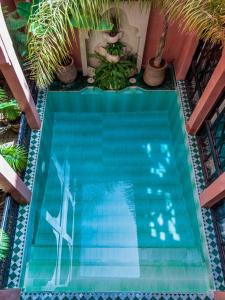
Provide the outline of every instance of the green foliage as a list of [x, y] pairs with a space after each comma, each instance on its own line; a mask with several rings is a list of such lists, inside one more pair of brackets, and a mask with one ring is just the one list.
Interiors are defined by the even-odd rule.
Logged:
[[7, 233], [4, 232], [3, 229], [0, 229], [0, 260], [1, 260], [5, 259], [8, 253], [9, 249], [9, 238], [7, 234]]
[[28, 56], [30, 62], [28, 67], [31, 71], [31, 77], [36, 81], [38, 88], [43, 88], [49, 85], [54, 79], [56, 70], [59, 63], [69, 56], [69, 53], [72, 46], [71, 41], [71, 36], [69, 32], [71, 32], [73, 39], [76, 39], [74, 28], [108, 30], [112, 28], [109, 20], [104, 20], [100, 17], [101, 13], [104, 9], [105, 0], [85, 0], [73, 0], [69, 1], [59, 0], [52, 0], [50, 1], [41, 1], [38, 6], [36, 12], [32, 14], [29, 20], [29, 32], [33, 33], [29, 35]]
[[119, 41], [113, 44], [108, 44], [106, 48], [107, 52], [112, 55], [118, 56], [122, 56], [124, 52], [124, 49], [125, 45]]
[[8, 100], [10, 101], [0, 103], [0, 111], [8, 121], [12, 122], [18, 119], [19, 118], [21, 113], [17, 102], [15, 99]]
[[[69, 33], [70, 28], [74, 38], [76, 38], [73, 28], [75, 25], [78, 29], [86, 25], [86, 29], [96, 29], [99, 24], [102, 17], [101, 13], [112, 6], [119, 7], [120, 0], [72, 0], [68, 1], [62, 0], [40, 1], [40, 3], [35, 8], [29, 20], [29, 32], [33, 33], [29, 35], [28, 52], [28, 57], [30, 62], [29, 67], [31, 71], [31, 77], [36, 81], [38, 88], [44, 88], [50, 84], [54, 79], [54, 74], [57, 68], [59, 62], [69, 55], [71, 44], [71, 37]], [[141, 6], [155, 5], [162, 10], [162, 12], [168, 16], [169, 20], [173, 21], [178, 20], [181, 28], [187, 31], [194, 31], [199, 37], [207, 41], [220, 42], [224, 44], [225, 40], [224, 22], [225, 14], [224, 0], [205, 1], [201, 0], [186, 0], [182, 1], [178, 0], [138, 0]], [[136, 0], [126, 0], [131, 3]], [[217, 5], [211, 5], [214, 1]], [[112, 31], [116, 31], [115, 25]]]
[[135, 63], [129, 60], [121, 60], [117, 63], [112, 63], [100, 57], [98, 57], [101, 61], [100, 65], [96, 68], [95, 73], [95, 85], [100, 88], [105, 90], [110, 89], [120, 90], [128, 86], [128, 79], [132, 71], [136, 66]]
[[14, 99], [8, 99], [8, 97], [4, 89], [0, 88], [0, 113], [2, 113], [3, 114], [5, 119], [11, 122], [12, 122], [18, 119], [19, 118], [21, 113], [20, 110], [19, 106], [16, 100]]
[[[10, 13], [5, 12], [6, 18], [6, 23], [8, 28], [15, 47], [15, 48], [23, 59], [24, 58], [26, 57], [28, 53], [27, 48], [27, 36], [26, 29], [30, 15], [31, 15], [32, 10], [35, 12], [33, 9], [32, 3], [24, 2], [19, 2], [18, 1], [16, 10]], [[34, 4], [36, 4], [40, 1], [34, 1]]]
[[0, 102], [3, 102], [8, 100], [8, 98], [6, 93], [4, 89], [0, 88]]
[[16, 171], [22, 172], [26, 167], [27, 161], [27, 153], [24, 147], [16, 145], [1, 145], [0, 148], [0, 153], [12, 168]]

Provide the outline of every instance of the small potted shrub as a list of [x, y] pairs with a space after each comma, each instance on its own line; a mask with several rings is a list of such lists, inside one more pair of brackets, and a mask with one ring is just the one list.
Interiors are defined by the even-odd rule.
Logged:
[[23, 146], [15, 145], [10, 145], [4, 144], [6, 145], [0, 145], [0, 153], [8, 163], [14, 170], [15, 171], [20, 173], [24, 171], [26, 167], [27, 163], [27, 152]]
[[154, 58], [149, 59], [146, 67], [144, 73], [143, 79], [146, 84], [150, 86], [158, 86], [162, 84], [165, 78], [165, 72], [167, 65], [166, 61], [163, 58], [163, 54], [165, 46], [166, 39], [168, 31], [168, 19], [166, 15], [164, 19], [164, 24], [163, 31], [162, 31], [159, 44], [157, 48], [156, 55]]
[[102, 57], [98, 57], [101, 61], [100, 65], [96, 68], [95, 73], [95, 85], [100, 88], [106, 90], [110, 89], [115, 90], [119, 90], [124, 88], [129, 85], [128, 84], [128, 78], [129, 78], [132, 71], [136, 66], [137, 65], [133, 62], [129, 60], [120, 60], [120, 61], [116, 63], [112, 63], [108, 61], [104, 58]]
[[73, 58], [71, 56], [67, 56], [61, 63], [62, 64], [58, 65], [56, 72], [57, 78], [62, 82], [66, 84], [72, 83], [76, 78], [77, 76], [77, 70], [75, 66]]
[[8, 100], [8, 98], [4, 90], [0, 88], [0, 112], [2, 115], [1, 123], [5, 125], [5, 126], [10, 125], [10, 127], [14, 132], [18, 132], [19, 130], [20, 124], [20, 120], [21, 112], [18, 104], [16, 100], [14, 99], [12, 99]]

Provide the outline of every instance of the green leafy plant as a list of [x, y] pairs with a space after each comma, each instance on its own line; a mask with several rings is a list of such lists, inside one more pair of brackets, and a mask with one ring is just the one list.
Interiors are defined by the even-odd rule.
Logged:
[[8, 253], [9, 249], [9, 238], [7, 234], [7, 233], [4, 232], [3, 229], [0, 229], [0, 260], [1, 260], [5, 259]]
[[101, 61], [100, 65], [96, 68], [95, 73], [95, 85], [100, 88], [105, 90], [110, 89], [120, 90], [128, 86], [128, 79], [132, 71], [136, 66], [135, 63], [129, 60], [121, 60], [117, 63], [113, 63], [109, 62], [101, 57], [98, 57]]
[[[49, 1], [41, 1], [32, 14], [29, 20], [29, 32], [33, 32], [29, 36], [28, 50], [29, 68], [31, 71], [31, 77], [36, 81], [38, 88], [43, 88], [49, 85], [54, 79], [54, 75], [59, 61], [62, 61], [64, 57], [68, 56], [71, 46], [71, 35], [68, 33], [71, 31], [75, 39], [74, 27], [72, 19], [76, 21], [76, 27], [86, 26], [87, 29], [95, 29], [102, 19], [101, 12], [107, 10], [113, 5], [117, 8], [121, 0], [73, 0], [69, 1], [61, 0], [53, 0]], [[188, 31], [194, 31], [198, 37], [208, 41], [225, 43], [224, 21], [225, 9], [224, 4], [224, 0], [209, 1], [189, 0], [179, 1], [181, 0], [139, 0], [140, 4], [150, 5], [153, 4], [161, 9], [164, 14], [168, 17], [168, 21], [173, 21], [178, 20], [181, 29]], [[157, 55], [159, 60], [164, 47], [163, 42], [166, 34], [161, 37], [161, 48]], [[166, 33], [167, 25], [163, 31]], [[131, 3], [135, 0], [127, 0]]]
[[19, 106], [16, 100], [14, 99], [8, 99], [8, 97], [4, 89], [0, 88], [0, 113], [2, 113], [4, 117], [4, 119], [10, 122], [13, 122], [18, 120], [21, 114]]
[[1, 145], [0, 148], [0, 153], [12, 168], [16, 171], [22, 172], [26, 167], [27, 161], [27, 153], [24, 147], [17, 145]]
[[8, 97], [4, 89], [0, 88], [0, 102], [3, 102], [8, 100]]
[[25, 2], [21, 1], [17, 3], [15, 11], [9, 13], [7, 12], [7, 8], [4, 9], [6, 18], [6, 23], [12, 39], [16, 50], [22, 58], [26, 57], [28, 53], [27, 37], [27, 33], [26, 31], [29, 18], [31, 14], [31, 12], [35, 13], [35, 9], [38, 7], [34, 4], [38, 4], [39, 0], [34, 0], [33, 3]]
[[17, 102], [15, 99], [8, 100], [10, 101], [0, 103], [0, 112], [3, 114], [4, 118], [10, 122], [13, 122], [19, 119], [21, 113]]
[[125, 45], [119, 41], [113, 44], [108, 44], [106, 48], [107, 52], [112, 55], [118, 56], [122, 56], [124, 52], [124, 49]]

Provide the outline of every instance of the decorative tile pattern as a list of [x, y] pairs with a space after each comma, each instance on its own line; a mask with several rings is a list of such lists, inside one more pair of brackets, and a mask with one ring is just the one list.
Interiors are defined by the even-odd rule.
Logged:
[[[216, 290], [225, 290], [225, 283], [221, 265], [219, 253], [216, 240], [214, 229], [212, 221], [211, 211], [210, 209], [202, 208], [201, 210], [202, 214], [203, 222], [208, 249], [210, 261], [214, 283]], [[198, 195], [204, 189], [205, 183], [203, 175], [202, 168], [197, 141], [195, 136], [188, 135], [188, 142], [192, 159], [193, 169], [194, 167], [195, 178]], [[190, 117], [191, 111], [189, 104], [185, 83], [184, 81], [178, 81], [177, 85], [180, 95], [181, 102], [183, 110], [185, 121]]]
[[212, 294], [186, 294], [178, 293], [174, 294], [166, 293], [128, 293], [130, 292], [124, 293], [61, 293], [46, 292], [42, 293], [23, 293], [20, 300], [212, 300], [213, 298]]
[[[29, 214], [29, 210], [30, 206], [26, 205], [27, 206], [20, 206], [19, 211], [16, 229], [14, 244], [12, 256], [9, 276], [8, 283], [8, 287], [18, 287], [22, 267], [22, 263], [23, 257], [25, 240], [28, 221]], [[24, 180], [25, 183], [32, 192], [34, 180], [39, 147], [41, 133], [41, 129], [37, 131], [32, 131], [31, 135], [27, 167]], [[47, 89], [39, 92], [37, 104], [37, 110], [39, 114], [41, 121], [43, 120], [47, 93]]]
[[[27, 293], [23, 292], [20, 299], [27, 300], [108, 300], [213, 300], [213, 293], [203, 294], [197, 294], [189, 293], [185, 294], [179, 293], [99, 293], [72, 293], [42, 292]], [[21, 206], [20, 208], [14, 245], [9, 278], [8, 287], [18, 287], [22, 268], [23, 252], [29, 213], [29, 205], [25, 206]], [[221, 267], [215, 240], [210, 211], [202, 209], [202, 211], [205, 227], [213, 273], [216, 288], [222, 290], [224, 286], [224, 280], [222, 276]], [[40, 131], [32, 132], [30, 146], [28, 164], [25, 177], [25, 182], [32, 191], [34, 180], [41, 134], [41, 129]], [[195, 172], [196, 184], [199, 193], [204, 185], [196, 138], [188, 136], [188, 141], [190, 148]], [[183, 111], [186, 120], [189, 116], [191, 112], [189, 107], [184, 82], [178, 82], [178, 88], [180, 92]], [[46, 90], [39, 92], [37, 107], [41, 119], [42, 121], [44, 115], [47, 92]]]

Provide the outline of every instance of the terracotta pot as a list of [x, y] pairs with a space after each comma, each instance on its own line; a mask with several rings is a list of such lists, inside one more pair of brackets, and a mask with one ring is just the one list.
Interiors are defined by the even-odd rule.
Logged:
[[143, 79], [146, 84], [150, 86], [158, 86], [162, 84], [165, 78], [165, 70], [167, 66], [166, 62], [163, 60], [161, 65], [160, 67], [156, 67], [153, 65], [154, 59], [155, 58], [153, 58], [149, 60], [149, 61], [144, 72]]
[[71, 57], [70, 56], [71, 61], [70, 64], [63, 66], [64, 65], [59, 65], [56, 72], [57, 78], [62, 82], [66, 84], [71, 83], [76, 79], [77, 75], [77, 70], [74, 64], [73, 58]]
[[122, 38], [123, 34], [123, 32], [118, 32], [115, 36], [111, 36], [110, 33], [105, 32], [103, 33], [103, 37], [107, 42], [108, 43], [113, 44], [117, 42], [118, 40]]

